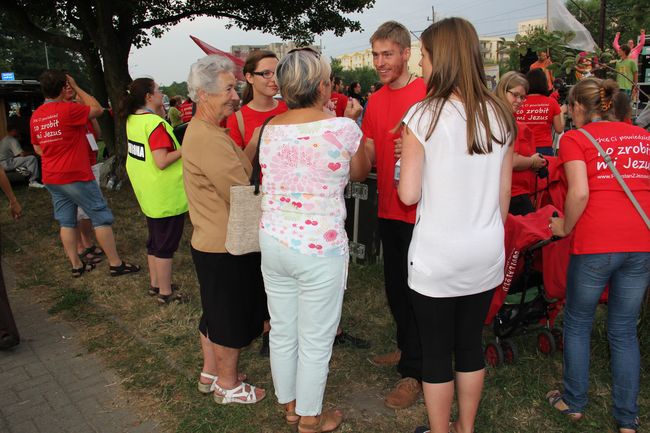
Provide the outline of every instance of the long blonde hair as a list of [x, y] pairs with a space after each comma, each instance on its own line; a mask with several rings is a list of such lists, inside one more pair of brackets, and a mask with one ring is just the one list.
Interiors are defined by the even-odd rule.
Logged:
[[[467, 122], [467, 149], [469, 154], [484, 154], [492, 152], [493, 142], [503, 145], [509, 144], [509, 139], [513, 140], [516, 134], [516, 124], [509, 105], [495, 96], [488, 90], [479, 45], [478, 36], [472, 24], [462, 18], [452, 17], [437, 22], [429, 26], [421, 35], [422, 47], [430, 57], [432, 69], [427, 85], [427, 94], [419, 108], [433, 111], [433, 119], [427, 131], [426, 139], [430, 138], [437, 125], [443, 108], [452, 95], [459, 97], [464, 105]], [[494, 110], [499, 127], [504, 133], [502, 137], [495, 137], [491, 130], [488, 112], [488, 105]], [[485, 129], [485, 137], [480, 136], [480, 125]]]
[[494, 91], [496, 96], [500, 99], [504, 101], [508, 101], [508, 98], [506, 94], [508, 91], [516, 87], [521, 86], [525, 89], [527, 94], [529, 90], [529, 85], [528, 81], [525, 76], [521, 73], [516, 71], [509, 71], [502, 76], [499, 81]]

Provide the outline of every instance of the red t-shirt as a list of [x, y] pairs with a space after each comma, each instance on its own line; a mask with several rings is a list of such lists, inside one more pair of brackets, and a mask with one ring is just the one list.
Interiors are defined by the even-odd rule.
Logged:
[[89, 144], [86, 136], [88, 116], [90, 111], [90, 107], [71, 102], [47, 102], [40, 106], [32, 115], [30, 123], [32, 143], [41, 147], [42, 151], [42, 179], [44, 184], [66, 184], [81, 181], [90, 181], [95, 179], [89, 161]]
[[237, 117], [235, 113], [229, 116], [225, 127], [229, 129], [229, 135], [237, 145], [243, 149], [249, 143], [256, 128], [261, 126], [268, 117], [281, 114], [287, 111], [288, 107], [284, 101], [279, 101], [278, 105], [274, 109], [264, 112], [253, 110], [248, 105], [244, 105], [241, 110], [244, 125], [244, 138], [242, 139], [237, 121]]
[[175, 146], [173, 141], [163, 124], [162, 121], [152, 132], [149, 137], [148, 144], [151, 151], [162, 149], [166, 149], [171, 152], [175, 150]]
[[[586, 163], [589, 186], [589, 198], [586, 208], [575, 226], [571, 254], [586, 254], [624, 252], [650, 252], [650, 232], [593, 144], [578, 130], [566, 132], [561, 138], [560, 157], [562, 163], [575, 160], [580, 160]], [[595, 137], [603, 148], [611, 157], [621, 175], [641, 206], [646, 212], [650, 211], [650, 133], [641, 128], [620, 122], [591, 122], [583, 128]]]
[[[535, 177], [536, 175], [531, 169], [520, 171], [513, 171], [512, 176], [511, 196], [513, 197], [524, 194], [533, 194], [535, 187]], [[518, 130], [517, 138], [514, 144], [514, 152], [522, 156], [529, 157], [536, 153], [535, 143], [532, 131], [524, 124], [520, 122], [517, 122]]]
[[374, 94], [367, 103], [362, 125], [364, 136], [374, 141], [377, 173], [377, 186], [379, 194], [378, 216], [382, 218], [415, 223], [416, 205], [406, 206], [399, 199], [396, 189], [393, 184], [394, 168], [396, 161], [394, 154], [394, 140], [401, 137], [401, 128], [395, 133], [389, 132], [399, 125], [404, 115], [412, 105], [424, 98], [426, 94], [426, 85], [422, 79], [418, 78], [403, 88], [395, 90], [386, 85]]
[[562, 112], [560, 106], [556, 100], [552, 98], [538, 94], [529, 95], [516, 114], [517, 121], [524, 123], [532, 130], [536, 147], [552, 147], [553, 143], [551, 129], [553, 122], [553, 118]]
[[334, 106], [336, 115], [338, 117], [343, 117], [347, 106], [348, 101], [348, 97], [340, 93], [336, 92], [332, 92], [330, 100]]
[[185, 101], [178, 108], [181, 113], [181, 120], [184, 124], [185, 123], [190, 121], [192, 117], [192, 111], [193, 105], [191, 102]]

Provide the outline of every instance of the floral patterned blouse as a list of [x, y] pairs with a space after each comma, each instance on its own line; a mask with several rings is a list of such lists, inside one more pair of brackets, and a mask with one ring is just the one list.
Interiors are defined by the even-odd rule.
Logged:
[[264, 130], [260, 150], [260, 163], [263, 177], [262, 188], [262, 216], [260, 229], [286, 246], [303, 254], [314, 256], [340, 256], [348, 253], [348, 241], [345, 229], [346, 210], [343, 193], [349, 178], [350, 160], [358, 148], [362, 134], [355, 122], [347, 118], [332, 118], [303, 124], [281, 125], [267, 125]]

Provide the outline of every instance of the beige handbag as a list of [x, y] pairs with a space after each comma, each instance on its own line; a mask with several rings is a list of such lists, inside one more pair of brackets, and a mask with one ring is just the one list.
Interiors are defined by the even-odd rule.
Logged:
[[260, 175], [261, 169], [259, 161], [259, 153], [263, 129], [273, 116], [267, 119], [261, 127], [255, 156], [253, 162], [253, 169], [250, 180], [250, 185], [235, 185], [230, 187], [230, 207], [225, 246], [226, 250], [233, 255], [242, 255], [260, 251], [259, 240], [259, 227], [261, 216], [261, 204], [262, 196], [260, 192]]

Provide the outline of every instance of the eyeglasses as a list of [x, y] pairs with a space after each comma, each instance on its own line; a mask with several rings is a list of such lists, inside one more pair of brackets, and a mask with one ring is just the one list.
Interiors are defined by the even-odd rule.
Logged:
[[527, 96], [521, 94], [515, 93], [509, 90], [507, 90], [507, 93], [511, 94], [515, 99], [522, 101], [522, 102], [526, 100]]
[[269, 79], [273, 77], [275, 73], [274, 71], [268, 70], [265, 70], [261, 71], [255, 71], [251, 73], [254, 75], [255, 75], [263, 77], [265, 79]]
[[287, 54], [291, 54], [292, 53], [301, 51], [305, 51], [309, 52], [313, 54], [318, 58], [320, 58], [320, 53], [317, 51], [309, 47], [301, 47], [299, 48], [295, 48], [287, 52]]

